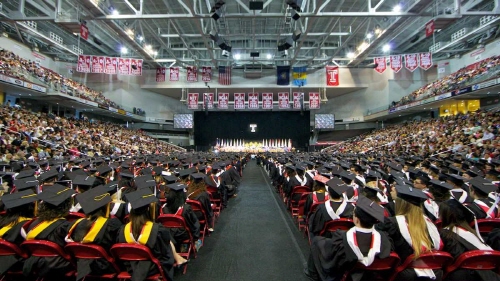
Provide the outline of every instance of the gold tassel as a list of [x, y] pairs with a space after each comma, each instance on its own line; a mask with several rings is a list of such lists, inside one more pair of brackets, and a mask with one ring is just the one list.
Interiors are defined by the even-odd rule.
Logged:
[[153, 221], [157, 220], [156, 219], [156, 203], [152, 202], [154, 203], [151, 203], [150, 208], [150, 212], [152, 220]]
[[34, 217], [37, 217], [38, 211], [38, 201], [33, 202], [35, 203], [34, 210]]
[[105, 217], [108, 218], [110, 217], [110, 207], [111, 203], [108, 203], [106, 206], [106, 212]]

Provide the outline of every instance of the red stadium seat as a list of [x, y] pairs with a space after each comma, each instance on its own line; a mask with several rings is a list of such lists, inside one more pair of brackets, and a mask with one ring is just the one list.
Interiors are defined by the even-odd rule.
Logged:
[[203, 220], [199, 220], [200, 224], [200, 232], [202, 235], [201, 239], [204, 244], [204, 241], [205, 235], [209, 235], [208, 227], [208, 219], [203, 207], [199, 201], [193, 200], [186, 200], [186, 204], [190, 205], [193, 211], [196, 212], [200, 212], [202, 213], [204, 218]]
[[120, 274], [120, 268], [116, 265], [115, 261], [101, 246], [93, 244], [86, 244], [78, 243], [72, 242], [74, 243], [69, 243], [65, 246], [65, 250], [73, 257], [76, 259], [100, 259], [100, 258], [104, 259], [111, 264], [115, 271], [115, 273], [106, 274], [100, 275], [90, 275], [87, 277], [97, 278], [110, 279], [114, 279], [119, 272]]
[[295, 186], [292, 191], [290, 197], [290, 206], [292, 215], [294, 218], [297, 217], [298, 213], [298, 204], [301, 199], [306, 199], [301, 197], [310, 193], [310, 188], [306, 186]]
[[[477, 221], [480, 234], [482, 235], [480, 236], [486, 237], [492, 230], [496, 228], [500, 228], [500, 219], [478, 219]], [[470, 225], [473, 229], [475, 226], [473, 220]]]
[[[28, 258], [28, 255], [19, 247], [17, 245], [4, 240], [0, 240], [0, 256], [13, 256], [17, 258], [21, 258], [24, 259]], [[9, 277], [15, 275], [15, 276], [19, 276], [23, 274], [21, 270], [19, 271], [8, 271], [4, 276], [0, 276], [0, 280], [3, 280], [5, 277]]]
[[355, 226], [353, 221], [352, 219], [342, 218], [338, 218], [340, 219], [332, 220], [326, 222], [321, 232], [320, 231], [320, 236], [322, 236], [327, 232], [334, 232], [338, 230], [344, 230], [346, 231]]
[[[161, 280], [168, 280], [158, 259], [154, 257], [150, 250], [147, 246], [136, 244], [122, 243], [118, 243], [113, 245], [110, 251], [116, 261], [150, 261], [156, 266], [159, 273], [150, 276], [145, 280], [159, 280], [161, 277]], [[130, 280], [131, 276], [126, 270], [122, 270], [117, 276], [118, 280]]]
[[81, 218], [85, 218], [85, 214], [83, 213], [74, 212], [70, 212], [66, 217], [66, 220], [70, 222], [76, 221], [77, 220]]
[[387, 274], [399, 265], [400, 261], [399, 257], [396, 252], [391, 252], [389, 256], [383, 259], [376, 258], [370, 266], [366, 266], [358, 262], [351, 271], [347, 271], [343, 276], [342, 281], [346, 281], [351, 280], [350, 276], [350, 272], [354, 270], [358, 270], [371, 271], [376, 272], [377, 278], [371, 281], [385, 280], [387, 279], [384, 273]]
[[304, 214], [305, 200], [300, 200], [298, 206], [298, 210], [297, 219], [299, 231], [305, 230], [303, 231], [305, 232], [307, 224], [306, 221], [306, 217], [305, 219]]
[[472, 250], [474, 251], [469, 251], [462, 254], [455, 260], [455, 262], [446, 268], [445, 277], [444, 275], [443, 279], [450, 273], [454, 271], [459, 269], [482, 270], [492, 270], [498, 273], [500, 269], [500, 251], [480, 250]]
[[[167, 228], [180, 228], [185, 230], [189, 234], [189, 238], [181, 243], [187, 245], [187, 252], [179, 252], [179, 255], [186, 259], [190, 259], [191, 253], [196, 259], [196, 249], [192, 235], [183, 217], [181, 216], [170, 214], [165, 214], [158, 216], [157, 221]], [[183, 274], [185, 274], [187, 270], [187, 265], [185, 265]]]
[[[26, 240], [21, 244], [21, 248], [30, 256], [41, 257], [60, 257], [69, 262], [74, 268], [75, 264], [73, 260], [70, 255], [63, 250], [59, 245], [53, 242], [44, 240]], [[67, 277], [73, 276], [76, 272], [74, 269], [70, 268], [68, 272], [64, 275]]]
[[441, 251], [432, 251], [425, 253], [421, 254], [418, 259], [414, 259], [414, 255], [408, 256], [404, 263], [397, 267], [388, 281], [393, 281], [398, 280], [397, 278], [398, 274], [404, 270], [409, 268], [424, 269], [428, 269], [437, 270], [446, 268], [449, 264], [453, 262], [453, 257], [449, 253]]

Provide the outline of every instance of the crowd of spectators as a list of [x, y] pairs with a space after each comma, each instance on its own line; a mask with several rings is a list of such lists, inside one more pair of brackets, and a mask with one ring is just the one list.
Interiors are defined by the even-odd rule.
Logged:
[[125, 155], [165, 153], [182, 150], [182, 148], [154, 139], [141, 130], [131, 130], [116, 124], [106, 123], [97, 121], [93, 122], [60, 117], [50, 114], [32, 112], [21, 107], [0, 106], [0, 127], [1, 131], [0, 142], [0, 161], [23, 160], [36, 156], [42, 151], [46, 158], [62, 159], [68, 156], [76, 156], [87, 155], [91, 157], [104, 156], [118, 156]]
[[103, 105], [121, 109], [119, 105], [107, 98], [100, 92], [93, 90], [86, 86], [78, 82], [64, 76], [49, 69], [42, 67], [34, 61], [24, 59], [12, 52], [4, 49], [0, 50], [0, 73], [20, 79], [26, 79], [30, 77], [45, 84], [52, 89], [68, 95], [75, 96], [87, 100], [99, 103]]
[[375, 152], [386, 155], [391, 154], [402, 155], [406, 154], [419, 155], [425, 157], [440, 154], [460, 154], [469, 159], [477, 160], [481, 158], [488, 159], [496, 157], [500, 154], [500, 140], [499, 136], [500, 120], [500, 108], [490, 111], [478, 111], [435, 119], [415, 121], [389, 126], [357, 137], [325, 149], [324, 152], [365, 153]]
[[394, 101], [390, 104], [389, 109], [393, 108], [430, 97], [442, 94], [465, 87], [468, 85], [496, 76], [500, 75], [500, 56], [494, 56], [460, 69], [453, 73], [426, 85], [423, 87], [402, 98], [398, 102]]

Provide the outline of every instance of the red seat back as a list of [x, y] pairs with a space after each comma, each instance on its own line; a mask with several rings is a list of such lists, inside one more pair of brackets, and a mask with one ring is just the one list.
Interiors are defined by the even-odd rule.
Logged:
[[157, 219], [157, 221], [167, 228], [184, 228], [188, 230], [190, 230], [189, 229], [186, 224], [184, 218], [181, 216], [176, 215], [172, 214], [161, 214]]
[[[389, 256], [383, 259], [377, 258], [375, 258], [372, 264], [368, 266], [366, 266], [360, 263], [359, 262], [355, 265], [354, 270], [358, 269], [359, 270], [375, 271], [379, 272], [380, 271], [387, 271], [391, 270], [399, 265], [400, 261], [400, 259], [396, 252], [391, 252]], [[347, 277], [349, 277], [350, 271], [347, 271], [344, 275], [342, 281], [351, 280]]]
[[0, 256], [19, 256], [25, 259], [29, 256], [18, 246], [5, 240], [0, 240]]
[[146, 246], [138, 244], [118, 243], [112, 246], [110, 250], [111, 253], [116, 260], [125, 261], [150, 261], [155, 264], [163, 280], [168, 280], [166, 277], [162, 267], [158, 259], [153, 256], [150, 249]]
[[296, 186], [292, 189], [292, 193], [298, 193], [311, 192], [310, 188], [307, 186]]
[[76, 212], [71, 212], [66, 216], [66, 220], [70, 222], [76, 221], [77, 220], [81, 218], [85, 218], [85, 214]]
[[117, 273], [121, 272], [115, 263], [113, 258], [100, 246], [95, 244], [85, 244], [72, 242], [67, 244], [64, 249], [72, 256], [77, 259], [97, 259], [101, 258], [107, 260], [113, 267]]
[[325, 223], [325, 224], [322, 231], [320, 232], [320, 236], [324, 235], [327, 232], [334, 232], [337, 230], [342, 230], [346, 231], [355, 226], [353, 220], [345, 218], [340, 218], [336, 220], [331, 220]]
[[472, 250], [464, 253], [459, 256], [454, 263], [447, 268], [447, 273], [460, 269], [483, 270], [494, 270], [500, 268], [500, 251], [482, 250]]
[[21, 248], [23, 249], [30, 255], [38, 257], [56, 257], [60, 256], [61, 257], [68, 261], [71, 261], [71, 257], [57, 244], [53, 242], [49, 241], [41, 240], [26, 240], [21, 244]]
[[[483, 235], [487, 236], [489, 232], [496, 228], [500, 228], [500, 219], [478, 219], [477, 221], [479, 229], [480, 234]], [[474, 222], [471, 222], [471, 227], [475, 228], [474, 223]]]
[[202, 204], [199, 201], [195, 200], [186, 200], [186, 204], [190, 205], [193, 211], [196, 212], [201, 212], [203, 215], [205, 222], [207, 221], [207, 216], [204, 209], [203, 208]]
[[397, 277], [400, 272], [408, 268], [427, 269], [437, 270], [445, 268], [453, 261], [453, 257], [449, 253], [441, 251], [436, 251], [434, 250], [429, 252], [421, 254], [418, 259], [414, 259], [414, 255], [408, 256], [404, 263], [397, 267], [393, 274], [389, 280], [390, 281], [395, 281]]

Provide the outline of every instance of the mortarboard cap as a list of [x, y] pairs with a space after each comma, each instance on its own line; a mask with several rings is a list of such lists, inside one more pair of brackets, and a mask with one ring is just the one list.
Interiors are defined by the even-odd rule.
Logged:
[[326, 184], [329, 194], [333, 196], [336, 195], [340, 196], [341, 195], [346, 191], [347, 191], [348, 187], [346, 184], [339, 179], [337, 178], [332, 178], [334, 179], [330, 179]]
[[53, 178], [57, 177], [58, 175], [58, 171], [56, 170], [50, 170], [45, 172], [38, 177], [38, 180], [43, 183], [44, 182]]
[[384, 222], [384, 211], [385, 211], [384, 207], [380, 206], [380, 205], [364, 196], [360, 195], [362, 196], [358, 196], [358, 199], [356, 203], [356, 208], [361, 210], [364, 214], [365, 215], [369, 216], [380, 222]]
[[44, 188], [43, 192], [39, 193], [38, 195], [38, 199], [43, 200], [44, 203], [47, 203], [56, 206], [58, 206], [71, 197], [75, 192], [74, 190], [64, 186], [57, 184], [55, 184], [52, 186]]
[[130, 172], [121, 172], [120, 175], [122, 178], [126, 178], [133, 179], [134, 177], [134, 175]]
[[473, 188], [478, 190], [485, 194], [488, 194], [492, 192], [496, 192], [498, 188], [497, 187], [494, 183], [488, 180], [478, 176], [470, 180], [469, 183]]
[[326, 184], [330, 179], [331, 178], [327, 177], [321, 175], [317, 175], [312, 179], [314, 180], [324, 184]]
[[24, 190], [29, 188], [36, 187], [39, 183], [35, 177], [25, 177], [27, 178], [18, 179], [14, 180], [14, 184], [17, 190]]
[[153, 194], [151, 190], [146, 188], [142, 188], [144, 189], [138, 189], [137, 191], [129, 193], [125, 195], [127, 200], [131, 205], [132, 210], [133, 209], [137, 209], [148, 205], [152, 203], [158, 202], [158, 201], [157, 197]]
[[112, 171], [112, 167], [111, 169], [110, 167], [106, 165], [102, 165], [97, 168], [97, 171], [101, 177], [107, 173]]
[[165, 180], [167, 184], [169, 184], [177, 182], [179, 179], [179, 178], [173, 175], [167, 176], [169, 175], [164, 175], [163, 177]]
[[73, 179], [73, 185], [86, 186], [91, 187], [93, 186], [96, 179], [96, 178], [92, 176], [78, 175]]
[[177, 191], [185, 191], [183, 190], [187, 188], [187, 186], [181, 183], [175, 183], [171, 184], [168, 184], [167, 187], [172, 190]]
[[17, 207], [34, 202], [38, 199], [36, 194], [31, 190], [23, 190], [25, 191], [14, 192], [16, 193], [7, 194], [2, 196], [2, 201], [5, 205], [5, 209], [9, 209]]
[[419, 206], [426, 200], [428, 199], [428, 198], [425, 193], [424, 193], [420, 190], [412, 187], [408, 185], [397, 185], [396, 187], [397, 197], [398, 197], [412, 204]]
[[179, 177], [181, 177], [181, 178], [189, 176], [191, 173], [191, 169], [182, 169], [184, 170], [180, 170], [179, 173]]
[[472, 211], [457, 200], [453, 198], [444, 202], [444, 204], [447, 204], [450, 208], [450, 209], [456, 216], [459, 221], [463, 221], [464, 220], [470, 223], [475, 220], [475, 215]]
[[454, 188], [449, 184], [444, 181], [441, 181], [433, 179], [429, 182], [434, 186], [445, 189], [450, 190]]
[[205, 174], [201, 173], [193, 173], [195, 174], [191, 174], [191, 176], [194, 180], [194, 181], [198, 182], [203, 180], [206, 176]]
[[112, 187], [108, 187], [101, 185], [83, 193], [76, 195], [76, 199], [81, 206], [83, 211], [87, 215], [104, 206], [112, 201], [111, 194], [117, 189]]
[[35, 175], [35, 170], [31, 169], [27, 169], [29, 170], [23, 170], [20, 172], [19, 173], [16, 177], [16, 179], [23, 179], [21, 178], [31, 177]]
[[152, 176], [150, 175], [143, 175], [145, 176], [136, 177], [135, 180], [136, 185], [138, 189], [146, 188], [150, 187], [154, 187], [156, 186], [156, 182]]
[[163, 167], [159, 166], [155, 166], [157, 167], [153, 167], [152, 169], [156, 176], [157, 175], [161, 175], [164, 170]]

